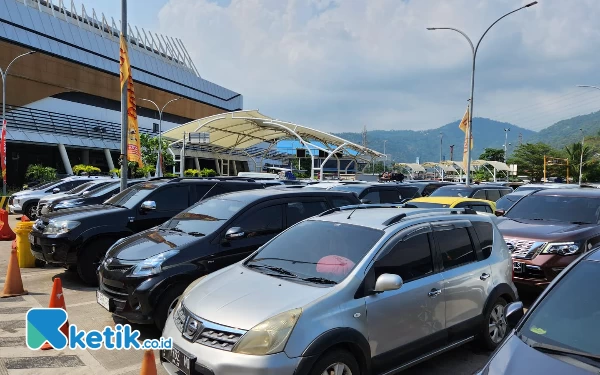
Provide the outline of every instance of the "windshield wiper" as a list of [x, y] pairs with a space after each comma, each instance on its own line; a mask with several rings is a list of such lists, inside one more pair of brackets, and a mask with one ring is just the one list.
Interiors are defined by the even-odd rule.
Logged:
[[107, 205], [120, 208], [127, 208], [124, 206], [112, 203], [105, 203], [103, 204]]
[[181, 229], [176, 227], [172, 227], [174, 228], [164, 228], [164, 229], [176, 232], [184, 233], [186, 232]]
[[280, 267], [273, 266], [262, 264], [247, 264], [248, 267], [253, 268], [262, 268], [270, 270], [279, 273], [279, 274], [291, 277], [296, 277], [298, 276], [291, 272]]
[[589, 353], [552, 346], [543, 344], [536, 343], [531, 345], [531, 347], [542, 352], [550, 354], [555, 354], [567, 356], [596, 367], [600, 368], [600, 356]]
[[593, 223], [581, 221], [573, 221], [571, 222], [570, 223], [570, 224], [581, 225], [588, 225]]
[[337, 282], [326, 278], [318, 277], [309, 277], [305, 278], [301, 278], [300, 280], [320, 284], [327, 284], [334, 285], [339, 283]]

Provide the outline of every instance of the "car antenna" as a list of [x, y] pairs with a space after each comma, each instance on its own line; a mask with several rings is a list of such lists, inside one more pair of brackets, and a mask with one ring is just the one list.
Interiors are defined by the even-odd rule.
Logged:
[[352, 212], [348, 215], [347, 219], [350, 219], [352, 215], [358, 208], [357, 206], [356, 209], [355, 207], [353, 211], [352, 209]]

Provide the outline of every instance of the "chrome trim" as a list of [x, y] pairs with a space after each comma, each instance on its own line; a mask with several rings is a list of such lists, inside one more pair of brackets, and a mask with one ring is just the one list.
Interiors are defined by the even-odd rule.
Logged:
[[213, 330], [224, 331], [242, 335], [246, 333], [248, 330], [243, 330], [236, 328], [231, 327], [222, 325], [209, 321], [198, 316], [190, 312], [190, 311], [182, 302], [182, 306], [185, 310], [187, 316], [193, 318], [204, 325], [204, 330]]

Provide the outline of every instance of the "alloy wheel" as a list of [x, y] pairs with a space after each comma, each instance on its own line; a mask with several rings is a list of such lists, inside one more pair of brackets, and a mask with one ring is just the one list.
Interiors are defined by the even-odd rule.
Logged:
[[504, 314], [504, 306], [497, 304], [492, 310], [489, 320], [489, 332], [491, 340], [496, 344], [500, 343], [506, 334], [507, 326]]
[[352, 373], [349, 367], [345, 364], [340, 362], [336, 362], [328, 366], [326, 369], [321, 375], [352, 375]]

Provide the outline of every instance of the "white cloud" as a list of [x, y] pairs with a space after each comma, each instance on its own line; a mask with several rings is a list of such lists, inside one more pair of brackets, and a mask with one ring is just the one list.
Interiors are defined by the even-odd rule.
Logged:
[[[427, 26], [459, 27], [475, 39], [499, 16], [526, 3], [526, 1], [436, 0], [232, 0], [228, 3], [203, 0], [169, 0], [159, 13], [159, 32], [182, 38], [203, 77], [244, 94], [245, 108], [258, 108], [267, 115], [332, 131], [359, 131], [365, 123], [370, 129], [424, 129], [436, 127], [460, 118], [464, 112], [470, 88], [470, 48], [459, 34], [448, 31], [426, 31]], [[570, 110], [591, 111], [598, 107], [591, 103], [574, 107], [572, 88], [577, 83], [594, 83], [597, 78], [595, 64], [599, 57], [595, 43], [600, 33], [597, 21], [600, 15], [597, 0], [541, 0], [540, 4], [511, 15], [496, 25], [485, 38], [478, 52], [475, 107], [475, 116], [489, 116], [503, 112], [505, 121], [524, 121], [518, 125], [538, 128], [563, 118]], [[516, 110], [529, 106], [538, 114], [537, 123], [529, 122]], [[562, 96], [563, 100], [551, 106], [539, 105], [542, 101]]]

